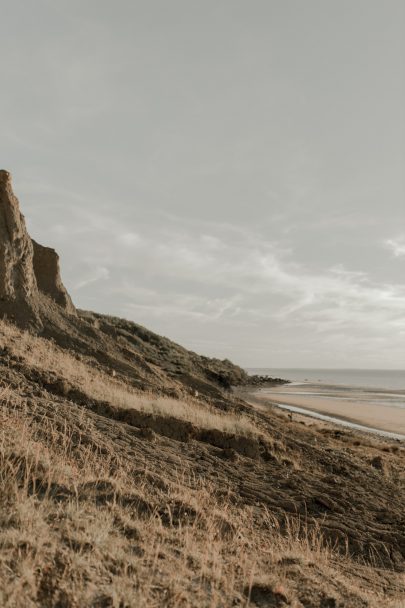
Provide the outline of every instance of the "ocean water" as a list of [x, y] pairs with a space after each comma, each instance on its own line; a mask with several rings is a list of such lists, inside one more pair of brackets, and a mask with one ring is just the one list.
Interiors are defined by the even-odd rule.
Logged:
[[[313, 408], [310, 415], [323, 420], [327, 420], [362, 430], [370, 430], [396, 439], [405, 440], [403, 432], [405, 417], [405, 370], [325, 369], [260, 368], [259, 368], [246, 370], [251, 374], [265, 375], [291, 380], [290, 384], [261, 388], [260, 392], [282, 408], [299, 413], [309, 413], [298, 406], [308, 404], [308, 398], [312, 400]], [[388, 408], [395, 408], [396, 412], [401, 412], [400, 425], [391, 429], [399, 432], [391, 432], [365, 426], [338, 418], [344, 403], [354, 408], [350, 416], [356, 419], [356, 415], [361, 417], [362, 407], [373, 406], [380, 408], [384, 417], [391, 415]], [[324, 414], [315, 411], [318, 403], [329, 403], [332, 414]], [[284, 401], [292, 396], [294, 405]]]
[[320, 369], [288, 368], [250, 368], [246, 370], [250, 374], [268, 375], [274, 377], [280, 377], [289, 380], [295, 384], [306, 384], [339, 385], [347, 387], [378, 389], [392, 391], [405, 391], [405, 370], [347, 369]]

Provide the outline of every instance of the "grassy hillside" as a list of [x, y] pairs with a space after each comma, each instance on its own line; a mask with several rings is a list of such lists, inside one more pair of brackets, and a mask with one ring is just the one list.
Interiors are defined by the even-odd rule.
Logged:
[[88, 335], [70, 333], [69, 343], [52, 341], [19, 331], [15, 326], [0, 321], [0, 606], [11, 607], [172, 607], [285, 606], [313, 608], [403, 606], [405, 599], [404, 562], [405, 448], [400, 444], [289, 418], [277, 411], [261, 412], [229, 393], [211, 373], [224, 374], [230, 383], [241, 372], [229, 363], [202, 358], [134, 324], [89, 313], [79, 313]]

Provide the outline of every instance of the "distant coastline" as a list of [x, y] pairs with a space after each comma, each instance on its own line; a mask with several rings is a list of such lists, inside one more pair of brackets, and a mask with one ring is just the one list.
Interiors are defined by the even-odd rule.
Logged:
[[300, 383], [296, 382], [280, 386], [261, 387], [251, 391], [250, 396], [255, 402], [265, 406], [275, 405], [294, 413], [310, 416], [326, 421], [344, 425], [355, 429], [378, 433], [396, 439], [405, 440], [405, 392], [400, 390], [389, 390], [317, 383], [309, 382]]
[[405, 370], [395, 369], [354, 369], [338, 368], [334, 369], [326, 368], [246, 368], [248, 375], [267, 375], [284, 378], [294, 383], [310, 383], [336, 385], [341, 385], [349, 387], [356, 387], [393, 390], [403, 390], [405, 393]]

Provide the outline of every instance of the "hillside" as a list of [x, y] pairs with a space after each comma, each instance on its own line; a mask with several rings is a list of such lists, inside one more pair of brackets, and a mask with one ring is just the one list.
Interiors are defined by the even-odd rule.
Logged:
[[104, 315], [76, 310], [62, 282], [59, 267], [59, 257], [54, 250], [36, 243], [29, 235], [12, 188], [11, 175], [3, 169], [0, 173], [0, 316], [14, 322], [20, 327], [53, 340], [65, 348], [91, 356], [106, 368], [113, 368], [115, 372], [124, 374], [133, 385], [144, 390], [153, 390], [174, 395], [198, 391], [220, 400], [222, 395], [221, 389], [228, 389], [234, 384], [246, 383], [247, 375], [242, 369], [228, 361], [221, 361], [200, 356], [134, 323]]
[[297, 417], [293, 420], [275, 408], [264, 411], [250, 403], [248, 393], [231, 389], [231, 385], [246, 384], [246, 372], [229, 362], [199, 356], [132, 322], [76, 309], [62, 284], [56, 252], [33, 245], [11, 189], [10, 175], [0, 171], [0, 311], [4, 317], [0, 324], [0, 605], [7, 607], [119, 608], [172, 606], [219, 607], [239, 606], [313, 608], [402, 607], [405, 603], [405, 446], [400, 442], [386, 440]]

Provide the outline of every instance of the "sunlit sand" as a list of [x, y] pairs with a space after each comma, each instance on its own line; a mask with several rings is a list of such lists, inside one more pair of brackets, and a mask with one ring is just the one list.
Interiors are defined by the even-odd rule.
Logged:
[[292, 406], [330, 417], [343, 420], [367, 427], [405, 436], [405, 396], [402, 392], [352, 389], [349, 387], [313, 385], [304, 386], [289, 385], [282, 387], [266, 388], [256, 392], [255, 396], [262, 401], [269, 401], [286, 406]]

